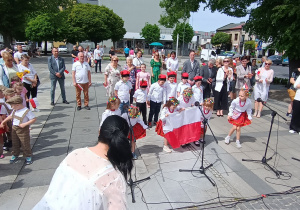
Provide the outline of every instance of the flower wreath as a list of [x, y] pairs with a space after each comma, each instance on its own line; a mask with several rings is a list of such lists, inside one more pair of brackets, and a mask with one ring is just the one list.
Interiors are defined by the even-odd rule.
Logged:
[[171, 100], [171, 102], [174, 106], [178, 106], [179, 104], [178, 99], [177, 101], [174, 97], [170, 97], [169, 100], [170, 102]]
[[138, 109], [139, 111], [139, 108], [135, 106], [131, 105], [128, 109], [128, 113], [131, 119], [132, 118], [138, 118], [140, 115], [140, 113], [141, 115], [140, 110], [137, 115], [133, 116], [133, 114], [131, 112], [132, 109]]

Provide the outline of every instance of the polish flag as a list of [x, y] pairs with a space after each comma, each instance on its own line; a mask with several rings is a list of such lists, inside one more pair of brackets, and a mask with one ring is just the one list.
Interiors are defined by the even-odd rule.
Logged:
[[33, 98], [29, 100], [30, 103], [33, 108], [36, 109], [37, 106], [39, 106], [39, 102], [38, 102], [37, 98]]
[[69, 74], [69, 72], [66, 68], [64, 71], [65, 73]]
[[78, 87], [82, 90], [83, 90], [82, 86], [79, 84], [77, 84]]
[[177, 148], [184, 144], [190, 143], [196, 141], [200, 139], [201, 129], [201, 113], [198, 107], [190, 107], [192, 108], [188, 108], [183, 111], [179, 113], [178, 112], [171, 114], [167, 117], [165, 118], [166, 120], [163, 124], [163, 129], [165, 136], [165, 137], [173, 148]]

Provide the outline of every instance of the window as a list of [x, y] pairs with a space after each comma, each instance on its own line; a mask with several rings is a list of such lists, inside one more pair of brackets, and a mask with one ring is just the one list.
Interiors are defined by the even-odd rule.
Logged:
[[235, 39], [233, 40], [237, 41], [238, 39], [238, 34], [235, 34]]

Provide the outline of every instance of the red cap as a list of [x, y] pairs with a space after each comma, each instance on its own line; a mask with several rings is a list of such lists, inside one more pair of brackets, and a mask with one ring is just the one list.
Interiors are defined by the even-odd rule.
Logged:
[[142, 80], [141, 82], [140, 80], [140, 87], [147, 87], [148, 85], [146, 80]]
[[180, 78], [184, 79], [188, 79], [189, 75], [189, 74], [185, 72], [186, 73], [182, 73], [182, 77]]
[[166, 75], [160, 74], [158, 78], [160, 80], [166, 80]]
[[171, 72], [167, 72], [167, 76], [170, 77], [176, 77], [176, 72], [172, 71]]
[[200, 81], [202, 81], [203, 77], [201, 76], [195, 76], [194, 78], [195, 82]]
[[125, 76], [129, 76], [130, 72], [128, 70], [124, 70], [120, 72], [122, 74], [120, 75], [124, 77]]

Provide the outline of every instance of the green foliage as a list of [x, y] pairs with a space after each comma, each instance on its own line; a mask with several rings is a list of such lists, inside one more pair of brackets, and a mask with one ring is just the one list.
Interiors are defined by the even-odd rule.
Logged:
[[229, 44], [231, 43], [230, 36], [229, 34], [222, 32], [218, 32], [212, 37], [211, 42], [211, 44], [216, 46], [220, 46], [224, 45]]
[[251, 41], [246, 41], [244, 45], [245, 50], [250, 50], [251, 51], [255, 50], [255, 41], [253, 40]]
[[177, 34], [179, 34], [179, 41], [181, 44], [184, 40], [184, 43], [190, 43], [194, 35], [194, 31], [191, 25], [187, 23], [179, 23], [178, 25], [177, 23], [175, 30], [173, 32], [172, 37], [174, 42], [176, 43], [177, 39]]
[[157, 42], [160, 40], [160, 30], [158, 26], [159, 25], [153, 24], [154, 25], [147, 23], [146, 23], [142, 30], [140, 34], [144, 39], [145, 37], [145, 41], [148, 43]]

